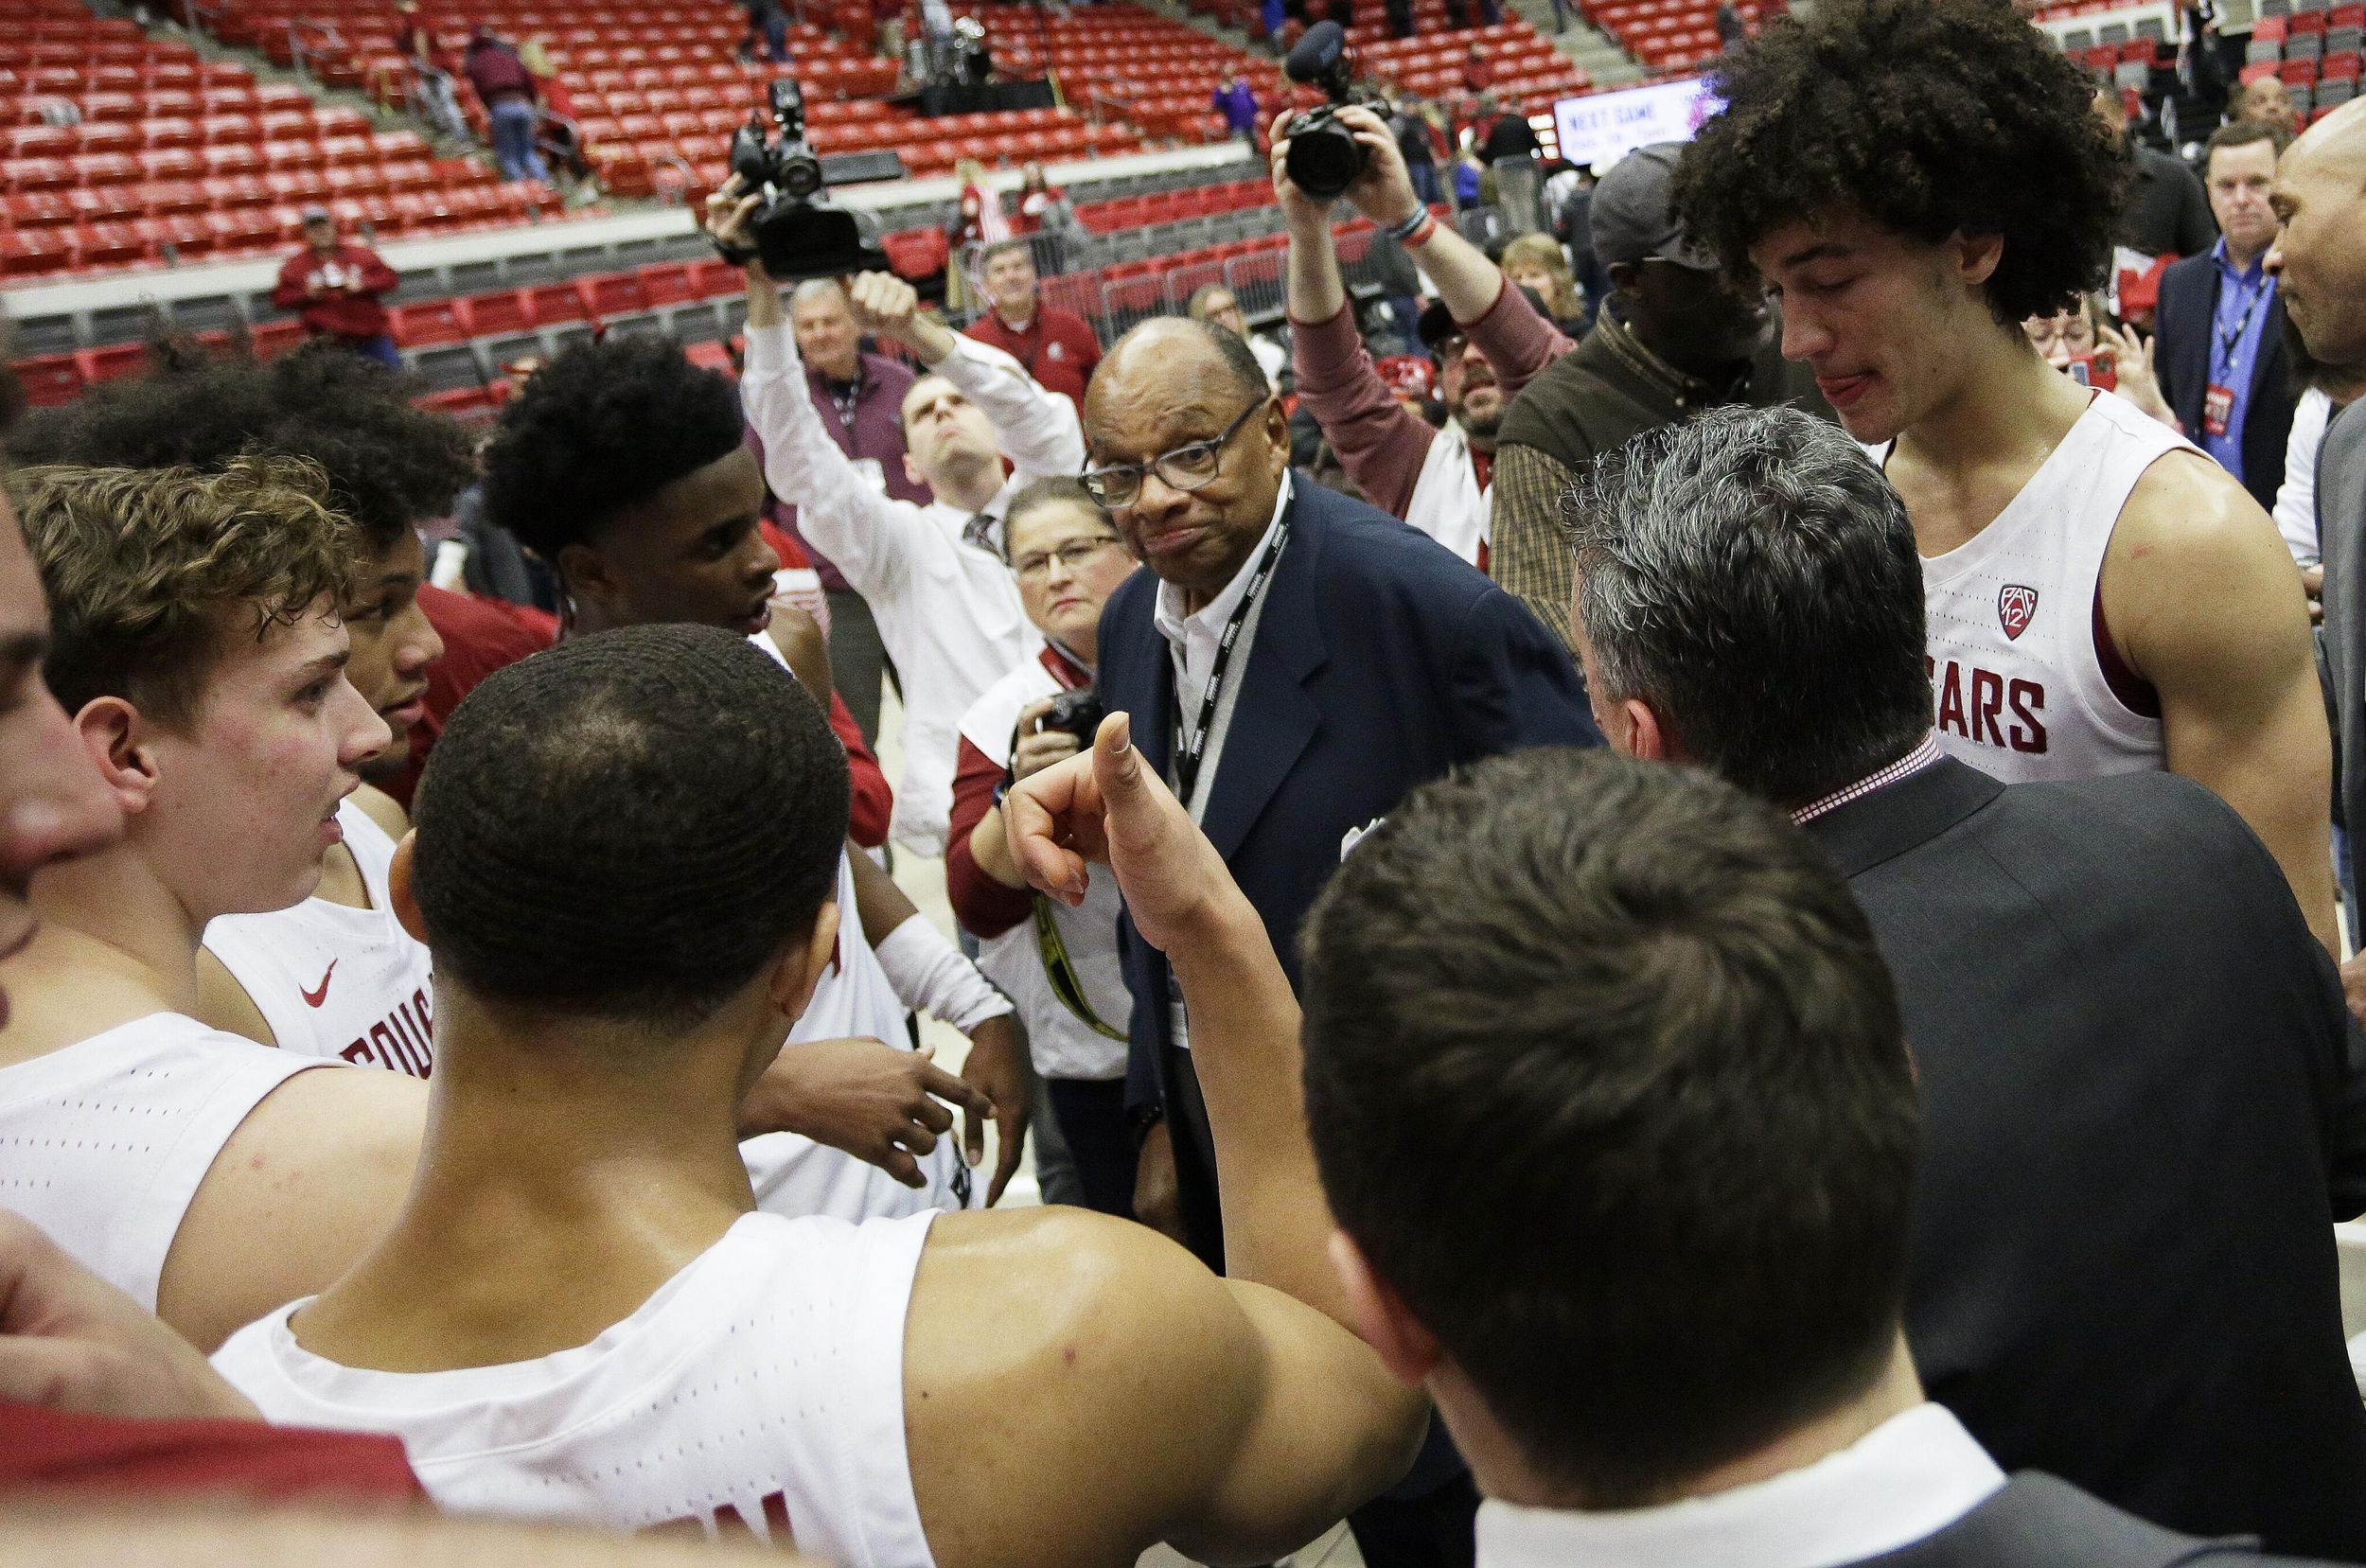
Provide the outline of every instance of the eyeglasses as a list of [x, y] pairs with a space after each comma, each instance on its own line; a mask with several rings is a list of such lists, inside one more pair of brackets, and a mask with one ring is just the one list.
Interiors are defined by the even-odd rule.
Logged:
[[1104, 505], [1114, 509], [1129, 506], [1138, 499], [1145, 473], [1155, 472], [1165, 484], [1177, 491], [1195, 492], [1212, 482], [1220, 471], [1222, 449], [1249, 417], [1269, 405], [1270, 398], [1261, 398], [1247, 407], [1215, 438], [1181, 446], [1152, 458], [1147, 464], [1121, 464], [1088, 469], [1080, 476], [1082, 484]]
[[2040, 349], [2057, 344], [2075, 351], [2091, 350], [2095, 346], [2096, 339], [2092, 325], [2081, 314], [2063, 322], [2048, 318], [2032, 318], [2024, 322], [2024, 331], [2031, 344]]
[[1014, 559], [1013, 569], [1017, 579], [1025, 583], [1043, 578], [1054, 558], [1070, 573], [1078, 572], [1104, 550], [1121, 541], [1114, 535], [1102, 535], [1068, 541], [1049, 552], [1034, 552]]

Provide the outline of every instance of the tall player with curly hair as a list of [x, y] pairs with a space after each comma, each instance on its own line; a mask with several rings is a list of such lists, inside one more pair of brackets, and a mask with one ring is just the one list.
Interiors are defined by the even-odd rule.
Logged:
[[2206, 784], [2245, 818], [2277, 857], [2319, 939], [2336, 946], [2329, 842], [2330, 749], [2300, 583], [2272, 524], [2237, 481], [2167, 427], [2053, 370], [2029, 345], [2018, 323], [2061, 309], [2104, 280], [2123, 167], [2091, 113], [2092, 80], [2001, 0], [1826, 0], [1808, 22], [1785, 22], [1724, 59], [1714, 84], [1727, 105], [1686, 151], [1674, 195], [1685, 223], [1741, 276], [1754, 271], [1782, 302], [1785, 355], [1808, 363], [1848, 432], [1870, 446], [1908, 506], [1923, 559], [1937, 736], [1942, 749], [2008, 782], [2169, 768]]

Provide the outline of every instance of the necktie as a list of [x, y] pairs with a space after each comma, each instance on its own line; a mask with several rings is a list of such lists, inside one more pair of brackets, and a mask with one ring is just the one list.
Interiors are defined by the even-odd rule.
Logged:
[[962, 537], [963, 543], [993, 555], [999, 555], [992, 538], [992, 531], [998, 520], [989, 512], [981, 510], [974, 515], [963, 527]]

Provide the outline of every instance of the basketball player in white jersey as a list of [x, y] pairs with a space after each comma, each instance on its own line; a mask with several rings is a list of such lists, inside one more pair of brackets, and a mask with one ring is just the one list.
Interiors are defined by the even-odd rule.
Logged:
[[10, 1007], [0, 1035], [0, 1192], [76, 1257], [203, 1348], [268, 1306], [334, 1277], [387, 1222], [408, 1179], [425, 1102], [419, 1084], [393, 1074], [350, 1072], [211, 1030], [192, 1016], [199, 936], [213, 916], [281, 908], [309, 895], [339, 834], [335, 809], [388, 731], [344, 676], [348, 636], [335, 615], [354, 570], [347, 531], [322, 506], [316, 473], [256, 462], [211, 477], [121, 470], [22, 470], [9, 486], [53, 608], [47, 683], [71, 715], [79, 749], [127, 822], [119, 842], [43, 868], [31, 890], [40, 933], [0, 966]]
[[[476, 471], [469, 435], [449, 419], [412, 406], [409, 386], [349, 355], [312, 352], [263, 363], [232, 359], [117, 382], [34, 420], [19, 449], [41, 461], [142, 469], [185, 465], [211, 471], [246, 453], [309, 459], [325, 472], [330, 508], [350, 523], [362, 559], [353, 590], [340, 611], [352, 646], [345, 676], [390, 728], [389, 746], [361, 767], [365, 781], [400, 771], [441, 641], [417, 602], [427, 565], [418, 527], [446, 514]], [[396, 802], [364, 784], [338, 811], [344, 841], [327, 855], [316, 894], [286, 911], [226, 918], [210, 928], [200, 962], [201, 1017], [211, 1025], [288, 1049], [424, 1076], [431, 1064], [426, 952], [402, 932], [383, 902], [383, 869], [408, 824]]]
[[[755, 525], [766, 493], [761, 468], [746, 446], [738, 396], [726, 379], [690, 364], [662, 342], [621, 340], [574, 348], [548, 364], [504, 411], [486, 455], [487, 514], [549, 564], [562, 586], [570, 637], [653, 624], [698, 624], [738, 631], [825, 699], [830, 687], [825, 643], [777, 615], [771, 601], [777, 557]], [[971, 1038], [960, 1077], [991, 1102], [998, 1131], [996, 1165], [984, 1191], [994, 1201], [1021, 1163], [1029, 1097], [1028, 1061], [1008, 1003], [914, 907], [890, 877], [856, 851], [847, 865], [856, 894], [839, 942], [849, 949], [868, 943], [878, 962], [834, 965], [793, 1045], [844, 1036], [905, 1041], [900, 1003], [927, 1010]], [[916, 1126], [906, 1139], [940, 1197], [967, 1185], [955, 1151]], [[897, 1150], [835, 1137], [838, 1147], [902, 1165]], [[982, 1158], [985, 1116], [970, 1112], [966, 1140], [970, 1158]], [[793, 1051], [783, 1056], [783, 1072], [807, 1067]], [[812, 1083], [806, 1097], [837, 1092]]]
[[[1297, 1007], [1260, 923], [1209, 846], [1110, 721], [1094, 758], [1025, 781], [1080, 849], [1106, 835], [1139, 926], [1172, 952], [1193, 1012], [1228, 1211], [1229, 1280], [1143, 1225], [1063, 1207], [845, 1223], [755, 1214], [734, 1140], [733, 1104], [776, 1051], [833, 951], [841, 912], [830, 901], [848, 804], [843, 761], [818, 707], [734, 635], [673, 624], [577, 640], [492, 676], [445, 730], [416, 801], [417, 833], [394, 868], [396, 906], [434, 951], [440, 1053], [419, 1178], [392, 1233], [343, 1280], [235, 1335], [216, 1365], [275, 1422], [397, 1433], [429, 1492], [450, 1510], [592, 1522], [619, 1528], [741, 1526], [847, 1568], [1121, 1563], [1162, 1538], [1205, 1561], [1271, 1561], [1394, 1479], [1410, 1459], [1421, 1420], [1345, 1323], [1298, 1090]], [[498, 842], [506, 874], [495, 885], [474, 873]], [[529, 795], [513, 787], [519, 766], [548, 783]]]
[[1848, 433], [1872, 447], [1908, 506], [1923, 558], [1938, 739], [1956, 757], [2014, 783], [2167, 767], [2206, 784], [2241, 814], [2279, 860], [2319, 939], [2336, 944], [2329, 842], [2330, 749], [2301, 582], [2272, 523], [2233, 477], [2163, 424], [2048, 367], [2016, 324], [2057, 309], [2103, 281], [2125, 168], [2090, 113], [2091, 79], [2007, 8], [1906, 0], [1833, 0], [1724, 57], [1717, 79], [1727, 106], [1687, 149], [1674, 195], [1685, 222], [1739, 276], [1752, 267], [1781, 300], [1786, 355], [1807, 361]]

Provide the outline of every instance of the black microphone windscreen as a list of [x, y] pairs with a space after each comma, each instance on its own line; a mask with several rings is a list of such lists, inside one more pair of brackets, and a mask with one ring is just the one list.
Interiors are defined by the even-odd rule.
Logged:
[[1285, 61], [1285, 71], [1291, 79], [1302, 82], [1315, 82], [1332, 69], [1346, 47], [1345, 31], [1337, 22], [1326, 20], [1313, 25], [1291, 50]]

